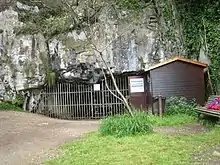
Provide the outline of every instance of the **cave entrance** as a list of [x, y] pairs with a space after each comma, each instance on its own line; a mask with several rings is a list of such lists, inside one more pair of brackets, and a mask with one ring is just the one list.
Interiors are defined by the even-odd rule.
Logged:
[[[48, 116], [53, 117], [64, 119], [75, 119], [73, 120], [82, 119], [98, 119], [106, 117], [111, 115], [120, 114], [124, 112], [124, 107], [123, 102], [119, 99], [114, 96], [119, 96], [114, 87], [111, 79], [108, 77], [106, 83], [104, 79], [102, 79], [96, 84], [71, 83], [59, 83], [55, 85], [46, 87], [43, 92], [41, 102], [37, 112]], [[120, 90], [124, 96], [128, 97], [129, 93], [128, 84], [128, 76], [116, 76], [116, 82]], [[106, 84], [107, 81], [108, 87]], [[108, 90], [111, 89], [111, 92]]]

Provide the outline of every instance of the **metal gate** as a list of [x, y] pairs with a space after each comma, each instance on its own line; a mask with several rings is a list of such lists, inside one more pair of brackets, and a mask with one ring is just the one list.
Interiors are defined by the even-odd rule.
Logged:
[[[124, 108], [123, 103], [120, 99], [117, 98], [113, 95], [119, 96], [114, 87], [111, 79], [108, 79], [106, 84], [105, 79], [96, 84], [67, 83], [61, 83], [51, 86], [46, 87], [43, 92], [37, 113], [53, 117], [64, 119], [97, 119], [112, 115], [118, 114], [124, 112]], [[128, 78], [125, 76], [121, 77], [116, 77], [116, 82], [120, 90], [124, 96], [128, 96], [129, 92], [128, 87]], [[109, 88], [111, 91], [110, 93]]]

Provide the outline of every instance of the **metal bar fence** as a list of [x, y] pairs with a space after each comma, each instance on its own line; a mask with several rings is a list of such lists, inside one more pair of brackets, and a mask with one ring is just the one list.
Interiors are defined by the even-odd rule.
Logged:
[[[86, 119], [97, 119], [104, 118], [111, 115], [121, 114], [124, 113], [124, 106], [121, 100], [113, 96], [106, 86], [106, 82], [103, 80], [98, 83], [100, 86], [100, 90], [94, 90], [94, 86], [91, 84], [69, 83], [61, 83], [51, 86], [46, 87], [42, 93], [42, 97], [39, 108], [36, 112], [50, 117], [52, 117], [63, 119], [77, 120]], [[128, 80], [127, 76], [116, 77], [116, 82], [120, 90], [124, 96], [128, 96], [129, 92], [128, 87]], [[111, 79], [107, 79], [107, 83], [110, 89], [115, 95], [119, 97], [117, 92], [114, 87], [113, 83]]]

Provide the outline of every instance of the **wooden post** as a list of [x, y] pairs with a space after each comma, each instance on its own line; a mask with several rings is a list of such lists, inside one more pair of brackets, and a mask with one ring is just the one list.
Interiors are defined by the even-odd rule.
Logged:
[[162, 100], [162, 96], [160, 95], [158, 96], [159, 102], [159, 116], [162, 117], [163, 113], [163, 109]]

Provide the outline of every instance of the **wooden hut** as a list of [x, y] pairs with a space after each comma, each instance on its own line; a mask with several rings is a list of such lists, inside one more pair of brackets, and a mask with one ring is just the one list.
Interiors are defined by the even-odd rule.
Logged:
[[[189, 99], [195, 98], [198, 104], [203, 105], [205, 102], [205, 87], [204, 74], [204, 70], [207, 66], [207, 64], [202, 63], [178, 57], [158, 64], [151, 67], [144, 72], [146, 73], [138, 76], [129, 76], [130, 82], [130, 100], [133, 105], [138, 108], [142, 107], [147, 108], [152, 102], [152, 97], [156, 96], [161, 95], [167, 98], [167, 99], [172, 96], [183, 96]], [[134, 84], [135, 80], [137, 83], [136, 88]], [[141, 81], [144, 82], [141, 87]], [[138, 82], [140, 90], [138, 89]]]

